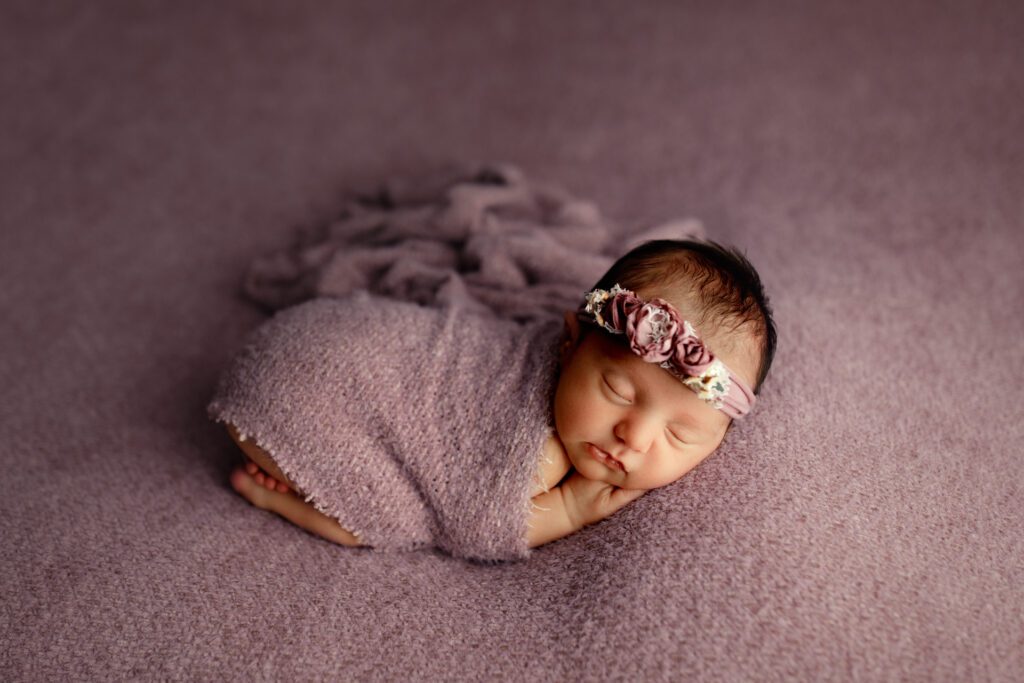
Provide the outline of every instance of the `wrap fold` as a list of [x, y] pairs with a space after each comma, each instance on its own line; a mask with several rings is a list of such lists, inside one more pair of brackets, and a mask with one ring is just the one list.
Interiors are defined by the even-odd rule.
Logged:
[[257, 259], [249, 267], [242, 287], [246, 296], [272, 311], [319, 296], [341, 296], [359, 290], [430, 306], [459, 305], [507, 319], [526, 321], [561, 316], [562, 311], [575, 309], [584, 294], [624, 251], [647, 239], [704, 237], [703, 225], [695, 219], [677, 219], [642, 230], [622, 242], [616, 237], [624, 231], [602, 216], [593, 202], [576, 198], [556, 186], [531, 181], [513, 164], [457, 164], [420, 176], [400, 176], [385, 182], [378, 190], [348, 196], [337, 218], [323, 225], [299, 228], [292, 246]]

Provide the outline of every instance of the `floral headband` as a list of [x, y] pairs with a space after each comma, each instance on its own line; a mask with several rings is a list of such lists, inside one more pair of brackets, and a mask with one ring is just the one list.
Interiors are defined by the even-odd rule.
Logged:
[[656, 363], [677, 377], [701, 399], [733, 418], [741, 418], [751, 411], [756, 398], [749, 387], [705, 346], [690, 323], [682, 318], [678, 311], [666, 301], [657, 297], [646, 302], [617, 284], [609, 290], [595, 289], [585, 294], [585, 302], [578, 313], [585, 320], [591, 320], [608, 331], [617, 334], [625, 334], [629, 340], [631, 350], [647, 362]]

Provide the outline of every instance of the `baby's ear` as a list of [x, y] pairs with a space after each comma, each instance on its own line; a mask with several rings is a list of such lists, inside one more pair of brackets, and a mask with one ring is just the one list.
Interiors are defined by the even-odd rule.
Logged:
[[563, 335], [559, 345], [559, 357], [562, 367], [567, 363], [579, 341], [580, 327], [578, 319], [574, 311], [568, 311], [564, 315], [565, 325]]
[[568, 311], [564, 313], [565, 327], [565, 339], [569, 342], [571, 347], [575, 347], [579, 343], [580, 327], [579, 320], [575, 311]]

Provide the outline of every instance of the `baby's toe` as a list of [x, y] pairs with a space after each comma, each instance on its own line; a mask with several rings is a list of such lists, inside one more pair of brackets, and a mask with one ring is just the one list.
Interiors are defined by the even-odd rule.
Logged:
[[290, 493], [294, 491], [284, 482], [278, 480], [259, 467], [260, 466], [250, 459], [246, 458], [244, 466], [244, 471], [249, 474], [254, 482], [260, 486], [271, 492]]
[[253, 476], [248, 473], [245, 468], [237, 467], [232, 472], [230, 478], [232, 488], [247, 500], [254, 505], [261, 508], [265, 508], [267, 504], [265, 497], [266, 495], [261, 486], [256, 484]]

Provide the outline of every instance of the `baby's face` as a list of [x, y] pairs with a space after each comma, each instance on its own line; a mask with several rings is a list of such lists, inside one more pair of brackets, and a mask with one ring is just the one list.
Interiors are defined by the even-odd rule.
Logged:
[[[695, 467], [719, 446], [731, 421], [728, 416], [699, 399], [695, 393], [658, 365], [644, 361], [627, 347], [599, 330], [591, 329], [564, 360], [556, 391], [554, 413], [557, 433], [573, 466], [582, 476], [624, 488], [649, 490], [674, 482]], [[744, 365], [741, 358], [717, 355], [748, 383], [754, 371]]]

